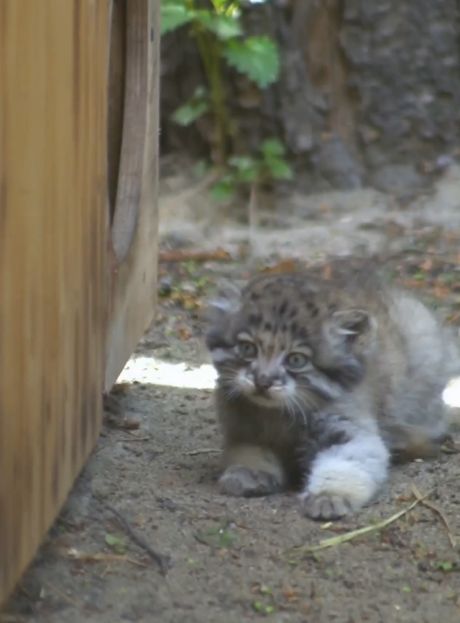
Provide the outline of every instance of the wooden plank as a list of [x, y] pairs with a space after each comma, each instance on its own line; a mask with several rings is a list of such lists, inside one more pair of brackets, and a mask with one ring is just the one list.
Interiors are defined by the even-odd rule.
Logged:
[[105, 360], [105, 311], [107, 272], [106, 124], [109, 0], [2, 0], [0, 7], [0, 316], [0, 602], [4, 599], [26, 567], [65, 498], [98, 433], [101, 416], [101, 398]]
[[[157, 222], [159, 87], [159, 2], [155, 0], [129, 0], [125, 14], [126, 41], [125, 84], [123, 115], [123, 133], [119, 163], [119, 173], [112, 227], [112, 273], [105, 386], [107, 392], [118, 376], [143, 332], [150, 324], [155, 306], [157, 263]], [[120, 111], [120, 106], [113, 104], [111, 109]], [[124, 19], [119, 13], [117, 19]]]

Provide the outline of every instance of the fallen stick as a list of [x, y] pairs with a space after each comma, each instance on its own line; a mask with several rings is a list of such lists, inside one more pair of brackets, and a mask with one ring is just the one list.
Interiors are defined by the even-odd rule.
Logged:
[[320, 541], [318, 545], [305, 547], [303, 546], [298, 546], [308, 552], [315, 552], [319, 550], [340, 545], [361, 536], [382, 530], [399, 519], [425, 500], [430, 494], [429, 493], [419, 497], [406, 508], [375, 524], [367, 526], [354, 530], [326, 539]]
[[132, 437], [125, 437], [121, 438], [122, 441], [127, 443], [134, 442], [142, 442], [149, 441], [151, 440], [151, 436], [137, 437], [133, 435]]
[[53, 584], [48, 582], [44, 582], [44, 586], [46, 586], [49, 590], [53, 592], [64, 600], [69, 604], [76, 608], [81, 609], [84, 607], [82, 602], [68, 595], [62, 590]]
[[76, 561], [89, 563], [100, 562], [127, 562], [135, 566], [146, 567], [145, 563], [129, 557], [125, 555], [116, 554], [94, 553], [94, 554], [82, 552], [71, 547], [67, 552], [68, 557]]
[[146, 552], [151, 559], [158, 565], [162, 574], [166, 576], [171, 564], [170, 557], [162, 554], [156, 551], [148, 544], [144, 538], [137, 533], [123, 515], [116, 509], [106, 502], [99, 498], [97, 498], [100, 504], [111, 512], [117, 519], [120, 525], [133, 542], [139, 547]]
[[202, 454], [210, 454], [217, 453], [221, 452], [221, 450], [214, 448], [204, 448], [200, 449], [193, 450], [186, 452], [187, 457], [188, 456], [194, 456]]
[[424, 499], [424, 498], [416, 486], [412, 484], [412, 490], [415, 496], [423, 505], [431, 510], [439, 516], [446, 529], [448, 538], [452, 548], [456, 550], [456, 541], [454, 536], [450, 528], [447, 518], [442, 510], [437, 506], [433, 503], [428, 500]]
[[212, 251], [185, 250], [167, 251], [159, 252], [159, 261], [165, 263], [174, 263], [192, 261], [196, 262], [219, 261], [231, 261], [232, 259], [230, 253], [220, 248]]

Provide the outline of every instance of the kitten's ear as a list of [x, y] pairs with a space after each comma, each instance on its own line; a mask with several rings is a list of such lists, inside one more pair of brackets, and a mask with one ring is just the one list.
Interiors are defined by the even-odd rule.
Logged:
[[218, 283], [216, 293], [208, 302], [208, 308], [207, 315], [208, 319], [213, 320], [223, 316], [234, 314], [241, 308], [241, 290], [235, 283], [223, 280]]
[[376, 325], [374, 318], [365, 310], [352, 308], [346, 310], [334, 312], [331, 317], [329, 326], [329, 330], [337, 336], [353, 338], [374, 332]]
[[234, 283], [224, 281], [219, 283], [215, 294], [208, 302], [207, 308], [205, 312], [205, 316], [208, 326], [206, 333], [206, 343], [213, 356], [213, 360], [215, 365], [222, 363], [228, 359], [228, 348], [233, 346], [231, 338], [231, 329], [233, 322], [233, 316], [238, 312], [241, 307], [241, 291]]

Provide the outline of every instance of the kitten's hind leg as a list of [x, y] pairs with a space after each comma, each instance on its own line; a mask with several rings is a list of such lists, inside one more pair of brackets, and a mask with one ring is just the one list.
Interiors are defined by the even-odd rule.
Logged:
[[284, 474], [282, 466], [275, 454], [268, 449], [253, 445], [245, 444], [228, 447], [225, 451], [224, 458], [225, 470], [219, 480], [220, 489], [224, 494], [235, 496], [262, 496], [271, 494], [281, 490], [284, 483]]
[[389, 453], [382, 440], [377, 434], [361, 433], [356, 435], [350, 440], [342, 444], [337, 444], [319, 452], [312, 463], [309, 477], [304, 491], [301, 496], [303, 511], [307, 516], [316, 519], [336, 519], [342, 516], [351, 514], [370, 501], [375, 495], [386, 478], [389, 461]]

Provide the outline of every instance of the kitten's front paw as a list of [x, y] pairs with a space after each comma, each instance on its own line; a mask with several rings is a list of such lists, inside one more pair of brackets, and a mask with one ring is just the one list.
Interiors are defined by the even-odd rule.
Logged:
[[311, 494], [308, 493], [301, 496], [302, 508], [302, 512], [307, 516], [313, 519], [331, 520], [336, 519], [352, 514], [354, 510], [349, 500], [343, 496], [336, 494], [325, 493]]
[[219, 480], [221, 492], [227, 495], [234, 496], [242, 496], [247, 497], [262, 496], [277, 492], [281, 489], [281, 484], [274, 474], [260, 470], [255, 470], [242, 466], [231, 466], [225, 470]]
[[374, 435], [367, 435], [363, 434], [342, 445], [333, 446], [319, 453], [313, 462], [305, 489], [300, 497], [302, 501], [304, 514], [315, 519], [335, 519], [354, 513], [367, 504], [373, 499], [386, 478], [389, 454], [381, 439]]

